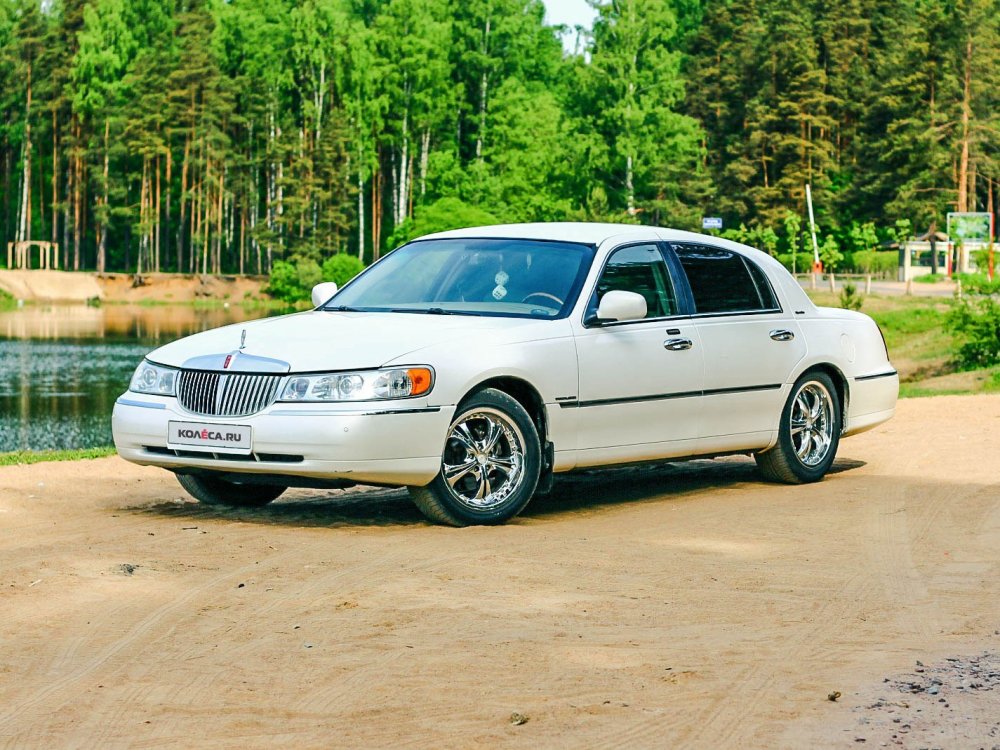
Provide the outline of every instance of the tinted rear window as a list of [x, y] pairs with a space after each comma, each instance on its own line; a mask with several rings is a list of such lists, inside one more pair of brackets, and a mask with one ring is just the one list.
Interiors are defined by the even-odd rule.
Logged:
[[738, 254], [727, 250], [700, 245], [676, 245], [675, 249], [688, 278], [698, 314], [753, 312], [779, 309], [769, 282], [761, 270]]

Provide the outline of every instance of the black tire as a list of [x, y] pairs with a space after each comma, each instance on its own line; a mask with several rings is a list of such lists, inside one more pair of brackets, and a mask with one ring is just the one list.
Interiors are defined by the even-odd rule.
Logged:
[[178, 474], [177, 478], [182, 487], [192, 496], [203, 504], [233, 507], [260, 507], [268, 504], [281, 495], [288, 488], [276, 485], [234, 483], [214, 477], [199, 475]]
[[532, 497], [538, 482], [541, 464], [540, 441], [533, 421], [521, 404], [504, 392], [494, 389], [484, 389], [473, 394], [460, 405], [446, 437], [441, 470], [429, 486], [409, 488], [411, 498], [424, 515], [433, 522], [454, 526], [501, 524], [520, 513]]
[[[764, 479], [776, 482], [799, 484], [819, 481], [829, 470], [836, 456], [842, 427], [842, 410], [837, 390], [829, 374], [817, 371], [806, 373], [797, 380], [782, 411], [776, 445], [767, 451], [754, 455]], [[814, 422], [810, 416], [803, 416], [803, 403], [820, 404]], [[820, 450], [821, 440], [829, 439], [824, 449]], [[806, 400], [796, 402], [801, 397]]]

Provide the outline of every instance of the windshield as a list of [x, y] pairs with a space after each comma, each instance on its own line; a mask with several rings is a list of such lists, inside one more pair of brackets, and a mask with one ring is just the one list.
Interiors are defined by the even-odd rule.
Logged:
[[415, 241], [396, 250], [354, 280], [330, 300], [322, 309], [435, 314], [454, 314], [554, 318], [568, 315], [575, 301], [593, 257], [593, 248], [577, 243], [508, 239], [458, 239]]

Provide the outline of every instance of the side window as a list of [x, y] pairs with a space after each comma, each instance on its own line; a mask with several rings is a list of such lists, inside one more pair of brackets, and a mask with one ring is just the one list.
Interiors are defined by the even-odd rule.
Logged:
[[595, 295], [590, 304], [590, 313], [595, 313], [603, 295], [612, 290], [628, 291], [642, 295], [647, 301], [647, 318], [667, 317], [677, 314], [678, 307], [674, 290], [667, 267], [657, 246], [653, 244], [645, 244], [626, 247], [616, 250], [611, 254], [595, 290]]
[[780, 308], [771, 285], [763, 271], [752, 261], [745, 257], [741, 258], [747, 267], [754, 282], [761, 300], [762, 309], [769, 310], [779, 310]]
[[764, 274], [756, 265], [733, 252], [703, 245], [676, 245], [674, 248], [686, 273], [693, 295], [697, 314], [749, 312], [754, 312], [779, 309], [772, 290]]

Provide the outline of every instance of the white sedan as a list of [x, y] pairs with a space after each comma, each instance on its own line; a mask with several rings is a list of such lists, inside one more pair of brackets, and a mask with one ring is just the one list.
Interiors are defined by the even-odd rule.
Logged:
[[765, 479], [790, 483], [815, 482], [827, 474], [842, 438], [872, 428], [894, 415], [899, 383], [877, 324], [860, 312], [816, 307], [777, 261], [760, 251], [715, 237], [654, 227], [574, 223], [550, 223], [471, 228], [420, 237], [384, 257], [341, 289], [323, 283], [313, 291], [314, 310], [210, 330], [163, 346], [147, 355], [113, 410], [113, 433], [119, 454], [132, 462], [171, 469], [188, 492], [202, 502], [242, 506], [265, 505], [289, 487], [337, 488], [359, 483], [409, 487], [414, 502], [431, 521], [455, 525], [501, 523], [521, 512], [535, 493], [549, 489], [554, 474], [593, 467], [743, 453], [754, 455]]

